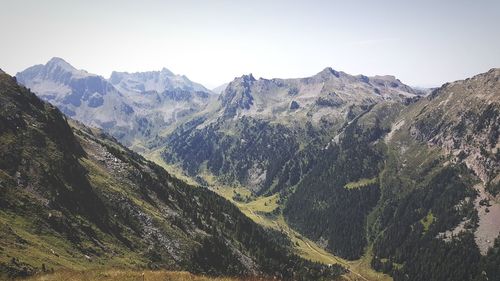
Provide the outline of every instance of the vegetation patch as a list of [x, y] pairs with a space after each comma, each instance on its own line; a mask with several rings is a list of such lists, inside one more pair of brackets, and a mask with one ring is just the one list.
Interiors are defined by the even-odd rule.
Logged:
[[436, 219], [433, 214], [432, 211], [429, 211], [427, 215], [422, 219], [420, 221], [422, 224], [424, 228], [424, 233], [426, 233], [429, 229], [430, 226]]
[[369, 179], [364, 178], [354, 182], [350, 182], [344, 185], [344, 188], [349, 189], [354, 189], [361, 188], [376, 184], [378, 182], [378, 178], [377, 177], [373, 177], [375, 178]]

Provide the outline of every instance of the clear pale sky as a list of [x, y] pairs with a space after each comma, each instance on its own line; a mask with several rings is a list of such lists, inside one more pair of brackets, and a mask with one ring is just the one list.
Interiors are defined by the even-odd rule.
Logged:
[[135, 71], [158, 70], [164, 67], [210, 87], [217, 86], [243, 74], [252, 73], [257, 77], [271, 78], [276, 77], [285, 78], [311, 76], [328, 66], [353, 74], [390, 74], [413, 86], [436, 86], [449, 81], [460, 79], [500, 66], [500, 0], [463, 0], [333, 1], [253, 0], [239, 1], [196, 1], [192, 0], [174, 1], [126, 1], [14, 0], [0, 0], [0, 67], [11, 75], [35, 64], [44, 63], [54, 56], [62, 57], [77, 68], [108, 77], [112, 71]]

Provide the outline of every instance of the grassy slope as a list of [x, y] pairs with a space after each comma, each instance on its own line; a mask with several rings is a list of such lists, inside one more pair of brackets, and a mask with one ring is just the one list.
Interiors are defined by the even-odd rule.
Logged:
[[226, 278], [208, 277], [200, 275], [194, 275], [188, 272], [170, 271], [140, 271], [116, 269], [109, 269], [107, 270], [77, 271], [71, 271], [67, 270], [63, 271], [59, 271], [53, 274], [46, 274], [34, 276], [26, 279], [21, 279], [19, 280], [32, 281], [58, 281], [62, 280], [81, 281], [87, 281], [89, 280], [98, 281], [167, 281], [230, 281], [247, 281], [260, 280], [264, 281], [264, 279], [254, 277], [252, 278]]
[[[72, 133], [59, 112], [47, 104], [43, 103], [25, 89], [18, 86], [12, 78], [0, 73], [1, 94], [0, 149], [2, 156], [0, 178], [0, 185], [2, 204], [0, 211], [0, 268], [5, 269], [4, 265], [15, 265], [18, 269], [34, 267], [42, 268], [42, 263], [47, 269], [66, 267], [81, 269], [100, 266], [105, 262], [110, 266], [120, 265], [133, 266], [144, 261], [138, 255], [132, 254], [113, 238], [105, 234], [91, 221], [81, 216], [72, 217], [72, 226], [78, 225], [87, 230], [93, 231], [101, 243], [109, 244], [107, 251], [115, 254], [104, 256], [94, 240], [75, 232], [70, 233], [81, 238], [79, 244], [80, 250], [70, 243], [67, 236], [48, 226], [46, 221], [50, 220], [60, 222], [64, 215], [56, 209], [47, 208], [51, 192], [68, 195], [57, 183], [72, 181], [70, 177], [66, 178], [68, 171], [64, 169], [76, 163], [69, 155], [77, 154]], [[82, 255], [84, 251], [96, 253], [91, 262]], [[88, 203], [87, 198], [76, 201], [68, 201], [70, 205]], [[55, 169], [63, 175], [56, 179], [47, 176], [55, 173]], [[77, 187], [87, 196], [84, 183]], [[7, 171], [15, 168], [18, 172], [13, 175]], [[93, 208], [97, 209], [99, 204], [93, 201]], [[75, 208], [86, 208], [82, 205]], [[72, 176], [79, 175], [75, 171]], [[37, 188], [42, 185], [45, 189]], [[0, 278], [3, 276], [0, 269]]]
[[[71, 268], [77, 270], [84, 270], [116, 266], [139, 267], [145, 267], [148, 261], [142, 256], [101, 232], [99, 228], [92, 224], [87, 225], [97, 233], [98, 239], [106, 244], [107, 252], [112, 254], [103, 253], [91, 238], [81, 239], [80, 245], [89, 251], [96, 251], [97, 255], [92, 255], [92, 260], [88, 259], [63, 235], [49, 228], [40, 225], [37, 217], [41, 212], [46, 213], [45, 209], [38, 211], [38, 206], [25, 204], [20, 199], [18, 203], [24, 205], [27, 212], [33, 214], [23, 216], [8, 210], [0, 210], [0, 219], [0, 263], [8, 264], [15, 257], [19, 262], [42, 268], [42, 264], [48, 269]], [[89, 179], [92, 185], [96, 188], [113, 192], [131, 200], [138, 206], [142, 206], [144, 211], [157, 218], [161, 216], [151, 205], [130, 193], [124, 188], [101, 167], [87, 158], [81, 158], [80, 163], [89, 173]], [[56, 217], [62, 214], [50, 211], [47, 215]], [[80, 218], [82, 224], [87, 224], [84, 218]], [[34, 196], [26, 193], [26, 199]], [[11, 241], [18, 241], [12, 244]]]
[[168, 173], [177, 178], [191, 185], [195, 186], [199, 185], [192, 178], [185, 175], [181, 168], [175, 165], [169, 164], [162, 160], [160, 153], [161, 153], [161, 149], [150, 151], [149, 151], [144, 154], [143, 156], [147, 159], [151, 161], [165, 169]]
[[354, 189], [366, 187], [366, 186], [377, 183], [378, 179], [377, 177], [370, 179], [364, 178], [354, 182], [350, 182], [345, 185], [344, 187], [347, 189]]

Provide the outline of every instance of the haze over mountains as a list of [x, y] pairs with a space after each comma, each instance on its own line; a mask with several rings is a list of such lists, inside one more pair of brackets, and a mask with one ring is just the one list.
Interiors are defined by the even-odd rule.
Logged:
[[[230, 94], [222, 95], [230, 84], [235, 88], [239, 78], [230, 83], [222, 85], [213, 92], [183, 76], [174, 74], [166, 68], [156, 71], [132, 73], [113, 71], [109, 79], [77, 69], [60, 58], [53, 58], [44, 65], [36, 65], [18, 73], [16, 77], [20, 83], [31, 89], [43, 99], [57, 106], [67, 115], [88, 125], [102, 128], [128, 146], [139, 145], [138, 149], [154, 137], [174, 128], [182, 120], [204, 110], [208, 104], [213, 103], [216, 97], [213, 93], [225, 96], [221, 103], [240, 103], [244, 106], [245, 101], [240, 101], [238, 97], [230, 101], [225, 99], [233, 99]], [[391, 76], [379, 76], [370, 78], [360, 75], [356, 77], [327, 68], [311, 78], [295, 79], [273, 79], [275, 89], [268, 89], [269, 93], [257, 98], [259, 114], [269, 114], [269, 110], [279, 111], [287, 107], [301, 107], [299, 112], [304, 113], [316, 103], [318, 108], [329, 105], [339, 107], [355, 100], [358, 105], [372, 104], [378, 100], [407, 98], [418, 93]], [[299, 84], [304, 84], [299, 96], [293, 98]], [[341, 90], [343, 98], [339, 99], [334, 89]], [[237, 110], [234, 106], [228, 105], [226, 110]], [[262, 82], [263, 87], [270, 86]], [[321, 113], [313, 119], [320, 118]], [[329, 79], [336, 76], [336, 80]]]
[[[269, 189], [273, 183], [278, 185], [295, 184], [297, 179], [288, 179], [289, 170], [306, 174], [309, 168], [297, 163], [286, 163], [298, 153], [310, 153], [311, 143], [326, 142], [334, 128], [339, 128], [375, 104], [383, 101], [394, 102], [406, 102], [425, 93], [413, 89], [392, 76], [353, 76], [328, 67], [311, 77], [295, 79], [255, 79], [251, 74], [236, 78], [225, 86], [218, 97], [201, 85], [190, 81], [187, 77], [174, 74], [165, 68], [159, 71], [137, 73], [113, 72], [108, 80], [75, 68], [60, 58], [53, 58], [45, 65], [37, 65], [18, 73], [16, 77], [20, 83], [30, 88], [42, 98], [56, 105], [67, 115], [88, 125], [102, 128], [127, 146], [140, 152], [160, 151], [162, 157], [172, 164], [179, 164], [192, 176], [200, 172], [199, 168], [206, 163], [208, 171], [229, 183], [235, 180], [257, 191]], [[245, 131], [263, 125], [267, 126], [263, 133], [267, 139], [260, 147], [241, 136]], [[257, 150], [255, 155], [250, 153], [233, 167], [232, 159], [252, 148]], [[230, 152], [227, 144], [219, 145], [221, 138], [235, 146]], [[287, 165], [283, 172], [277, 169], [277, 165]], [[314, 130], [324, 131], [318, 135], [311, 135]], [[275, 138], [283, 132], [285, 139]], [[218, 159], [226, 159], [217, 165]], [[189, 124], [189, 133], [184, 126]], [[305, 151], [296, 147], [305, 146]], [[232, 152], [235, 156], [225, 157]], [[240, 122], [240, 118], [249, 122]], [[191, 138], [195, 141], [184, 141]]]
[[[70, 239], [71, 250], [79, 255], [91, 253], [103, 261], [114, 259], [102, 253], [108, 244], [119, 253], [133, 240], [138, 246], [130, 252], [146, 263], [175, 265], [192, 271], [215, 274], [264, 272], [274, 276], [316, 280], [324, 271], [328, 278], [341, 273], [340, 267], [321, 267], [292, 256], [290, 251], [309, 257], [315, 246], [332, 254], [347, 267], [350, 259], [365, 264], [362, 273], [350, 268], [348, 278], [377, 279], [381, 275], [365, 275], [371, 268], [389, 275], [395, 280], [500, 280], [500, 69], [494, 69], [462, 81], [451, 82], [431, 91], [411, 88], [392, 76], [354, 76], [328, 67], [311, 77], [288, 79], [257, 79], [251, 74], [238, 77], [215, 92], [167, 70], [135, 73], [115, 72], [108, 79], [76, 69], [61, 59], [54, 58], [45, 65], [34, 66], [16, 75], [17, 80], [43, 99], [53, 104], [69, 117], [86, 124], [72, 123], [73, 134], [61, 117], [55, 117], [63, 139], [55, 136], [43, 116], [55, 111], [3, 75], [3, 128], [9, 128], [1, 139], [6, 159], [1, 173], [12, 186], [4, 202], [14, 213], [19, 207], [5, 203], [16, 197], [25, 204], [29, 196], [42, 194], [39, 209], [46, 213], [50, 207], [62, 213], [61, 221], [73, 222], [79, 215], [99, 233], [97, 242], [81, 226], [76, 229], [81, 241], [93, 240], [96, 246], [88, 247]], [[53, 171], [61, 150], [70, 157], [68, 167], [82, 165], [93, 189], [82, 190], [100, 199], [109, 215], [119, 211], [118, 197], [126, 199], [127, 212], [145, 214], [135, 221], [133, 216], [96, 222], [85, 206], [74, 210], [46, 194], [44, 170]], [[165, 166], [179, 168], [184, 176], [200, 185], [200, 189], [193, 189], [99, 131], [85, 126], [99, 127], [128, 147]], [[29, 153], [36, 142], [46, 145], [38, 152], [40, 167], [7, 151], [13, 147]], [[263, 230], [245, 217], [233, 205], [205, 189], [210, 189], [229, 200], [254, 221], [264, 226]], [[48, 236], [66, 240], [48, 221]], [[70, 154], [63, 145], [49, 153], [52, 143], [71, 146]], [[75, 186], [60, 173], [53, 180], [63, 179], [64, 185]], [[107, 233], [105, 227], [111, 223], [121, 231]], [[272, 255], [263, 249], [264, 245], [277, 245]], [[151, 255], [140, 254], [153, 247], [162, 250]], [[36, 216], [30, 209], [16, 217]], [[223, 264], [209, 262], [211, 256], [224, 260]], [[15, 96], [19, 94], [30, 101], [18, 102]], [[226, 269], [232, 256], [239, 260]], [[73, 201], [73, 187], [65, 193]], [[14, 186], [24, 186], [26, 193], [15, 190]], [[288, 258], [299, 264], [299, 268], [286, 262]], [[308, 276], [305, 266], [315, 269]], [[10, 239], [18, 238], [8, 231]], [[150, 238], [140, 242], [141, 235]], [[117, 239], [124, 233], [126, 240]], [[30, 111], [36, 103], [36, 112]], [[266, 269], [267, 262], [274, 266]]]
[[104, 129], [125, 144], [130, 146], [137, 142], [144, 142], [158, 131], [178, 122], [188, 115], [202, 110], [214, 96], [212, 92], [202, 86], [191, 81], [185, 76], [176, 75], [164, 68], [160, 71], [138, 73], [113, 72], [109, 80], [75, 68], [61, 58], [53, 58], [44, 65], [35, 65], [15, 75], [19, 82], [36, 92], [41, 98], [54, 104], [65, 114], [88, 125]]

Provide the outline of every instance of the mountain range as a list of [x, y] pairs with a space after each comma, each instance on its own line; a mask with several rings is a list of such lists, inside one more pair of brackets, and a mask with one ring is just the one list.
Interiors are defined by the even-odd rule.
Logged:
[[61, 58], [53, 58], [44, 65], [36, 65], [16, 74], [17, 81], [31, 89], [44, 100], [49, 102], [58, 107], [64, 114], [89, 126], [100, 128], [111, 134], [124, 144], [131, 147], [138, 143], [137, 151], [142, 145], [165, 129], [175, 124], [186, 117], [204, 109], [210, 100], [216, 96], [202, 85], [190, 81], [187, 77], [174, 74], [165, 68], [160, 71], [155, 71], [139, 73], [113, 72], [109, 79], [75, 68]]
[[314, 159], [305, 159], [316, 153], [319, 146], [326, 145], [341, 128], [380, 102], [404, 103], [419, 97], [420, 93], [391, 76], [368, 77], [360, 75], [354, 76], [327, 68], [312, 77], [296, 79], [255, 79], [251, 74], [240, 77], [231, 82], [219, 97], [216, 106], [205, 114], [199, 114], [167, 136], [164, 144], [166, 148], [162, 155], [167, 162], [178, 162], [192, 177], [200, 172], [201, 166], [206, 166], [206, 170], [222, 179], [227, 183], [238, 182], [259, 194], [280, 190], [284, 185], [291, 186], [297, 183], [301, 174], [307, 173]]
[[[366, 273], [373, 268], [389, 280], [500, 280], [500, 69], [494, 69], [467, 79], [448, 83], [431, 90], [414, 89], [392, 76], [351, 75], [328, 67], [311, 77], [288, 79], [257, 79], [251, 74], [241, 76], [213, 91], [167, 70], [137, 73], [113, 72], [109, 79], [78, 70], [61, 59], [54, 58], [45, 65], [37, 65], [17, 74], [17, 81], [76, 121], [66, 122], [56, 109], [40, 101], [10, 78], [3, 74], [3, 128], [11, 128], [1, 138], [4, 158], [1, 170], [12, 191], [4, 194], [4, 220], [8, 226], [20, 219], [16, 236], [7, 231], [10, 242], [22, 237], [38, 263], [40, 259], [27, 235], [34, 232], [37, 224], [25, 219], [57, 215], [78, 233], [90, 227], [97, 234], [90, 238], [69, 239], [48, 223], [41, 224], [49, 239], [66, 241], [78, 260], [83, 254], [119, 264], [114, 257], [103, 254], [106, 244], [118, 253], [132, 253], [151, 266], [170, 266], [209, 274], [267, 274], [285, 278], [317, 280], [323, 271], [330, 279], [343, 272], [353, 280], [377, 280], [381, 275]], [[306, 262], [291, 252], [310, 259], [313, 250], [323, 257], [330, 254], [344, 267], [323, 267], [319, 264]], [[98, 220], [93, 209], [111, 214], [122, 213], [123, 206], [145, 216]], [[76, 199], [82, 191], [86, 198], [98, 198], [103, 206], [95, 209]], [[195, 189], [139, 155], [140, 154], [199, 186]], [[77, 188], [70, 180], [88, 181], [87, 188]], [[33, 196], [42, 202], [32, 209], [28, 203]], [[135, 249], [123, 250], [127, 245], [118, 235], [123, 235]], [[152, 257], [143, 253], [150, 248], [161, 249]], [[17, 267], [5, 261], [3, 269], [13, 270]], [[366, 264], [361, 272], [353, 263]], [[30, 102], [16, 100], [18, 93]], [[30, 160], [22, 155], [41, 155]], [[118, 231], [106, 232], [110, 224]], [[13, 147], [25, 153], [9, 152]], [[226, 225], [236, 221], [235, 229]], [[65, 170], [55, 164], [64, 163]]]

